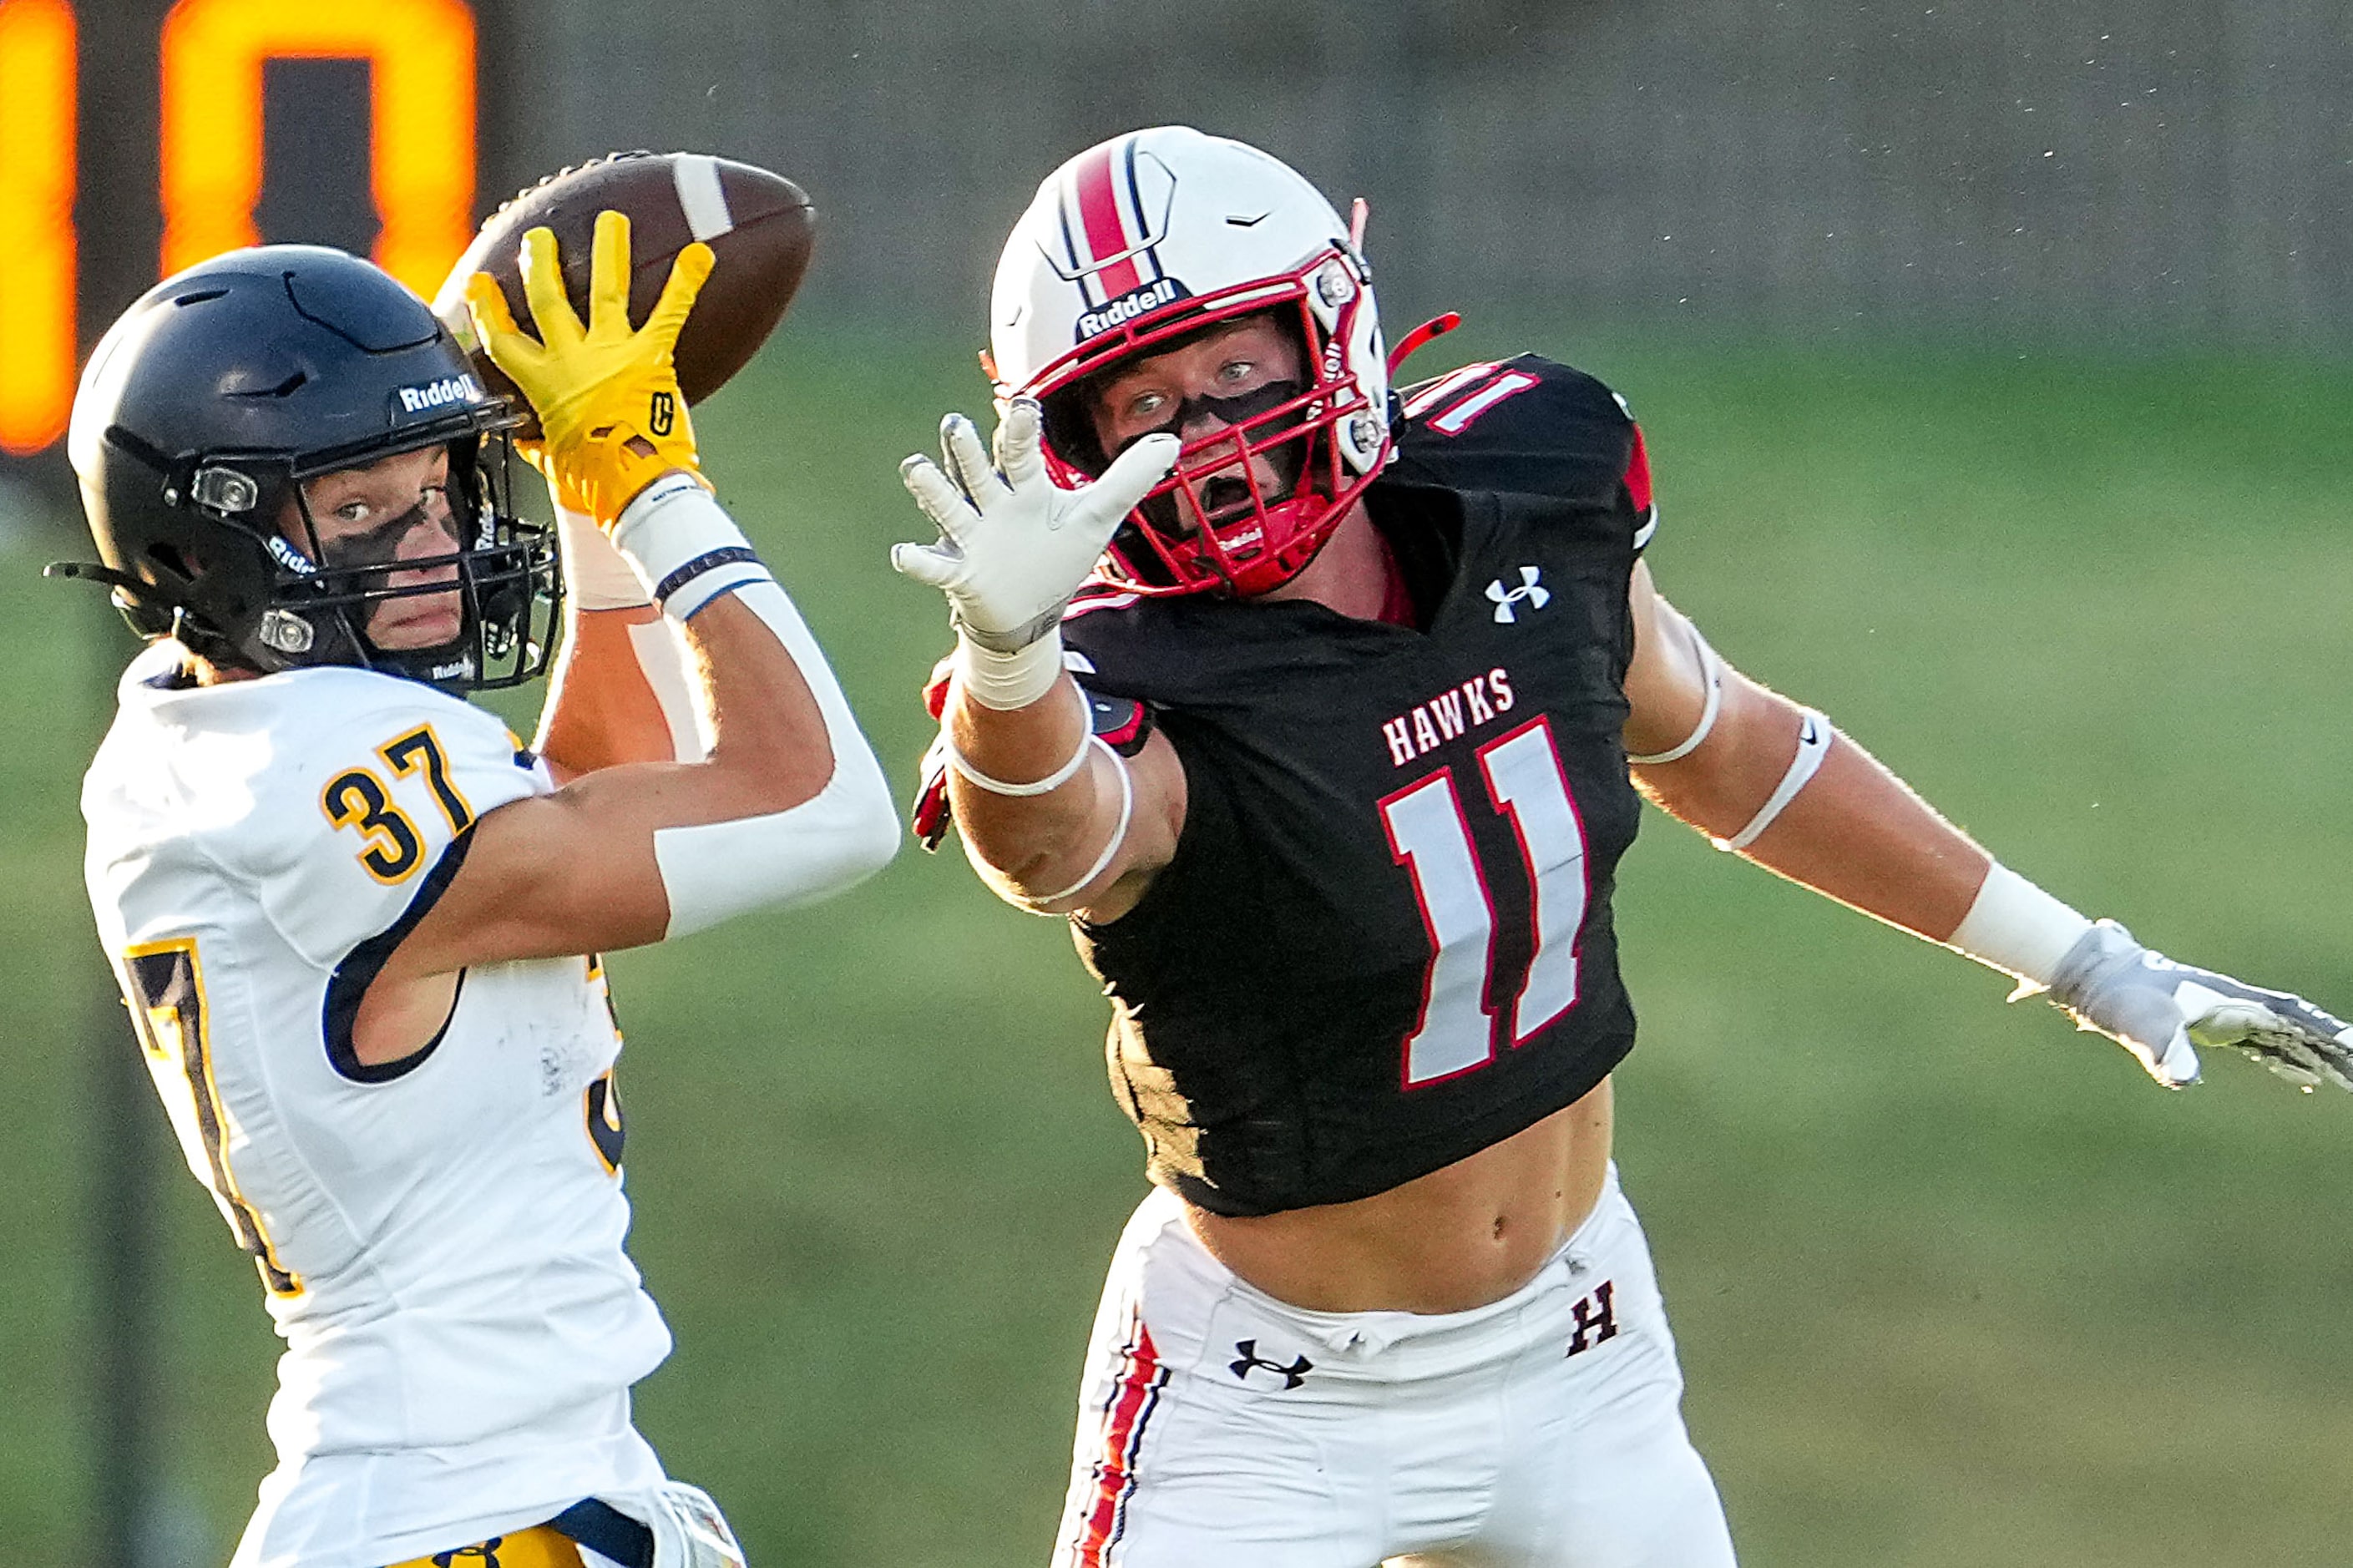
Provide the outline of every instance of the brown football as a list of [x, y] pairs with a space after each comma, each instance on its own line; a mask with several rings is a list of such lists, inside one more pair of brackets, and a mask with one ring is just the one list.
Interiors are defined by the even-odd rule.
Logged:
[[699, 153], [615, 153], [551, 175], [512, 197], [487, 219], [437, 294], [432, 309], [474, 358], [487, 386], [522, 404], [514, 385], [480, 349], [462, 297], [467, 278], [479, 269], [496, 278], [520, 325], [534, 328], [520, 277], [519, 249], [523, 233], [543, 225], [554, 233], [572, 308], [586, 321], [594, 224], [600, 210], [619, 210], [631, 219], [630, 320], [640, 326], [657, 300], [677, 253], [698, 237], [712, 246], [716, 262], [677, 342], [675, 360], [681, 390], [691, 405], [720, 388], [747, 363], [780, 321], [806, 271], [813, 239], [813, 211], [807, 194], [788, 179], [751, 165]]

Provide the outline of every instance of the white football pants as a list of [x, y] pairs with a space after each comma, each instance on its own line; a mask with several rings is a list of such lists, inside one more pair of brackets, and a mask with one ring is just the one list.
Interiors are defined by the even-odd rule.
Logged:
[[1683, 1384], [1646, 1241], [1612, 1171], [1599, 1206], [1529, 1284], [1499, 1302], [1457, 1314], [1314, 1312], [1289, 1306], [1243, 1283], [1199, 1245], [1175, 1195], [1157, 1189], [1137, 1209], [1117, 1247], [1088, 1353], [1069, 1494], [1053, 1568], [1731, 1568], [1735, 1559], [1717, 1493], [1680, 1418]]

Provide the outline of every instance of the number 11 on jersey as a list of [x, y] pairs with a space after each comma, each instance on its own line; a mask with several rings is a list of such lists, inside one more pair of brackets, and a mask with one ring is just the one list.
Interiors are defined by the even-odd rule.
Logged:
[[[1496, 1022], [1487, 1000], [1493, 964], [1493, 904], [1449, 766], [1379, 803], [1394, 857], [1408, 869], [1432, 948], [1420, 1017], [1403, 1046], [1402, 1082], [1408, 1089], [1435, 1082], [1480, 1068], [1493, 1059]], [[1531, 889], [1535, 929], [1533, 955], [1517, 994], [1510, 999], [1510, 1043], [1516, 1047], [1567, 1011], [1578, 997], [1576, 941], [1588, 901], [1585, 836], [1546, 721], [1541, 717], [1481, 747], [1476, 754], [1489, 801], [1512, 822]]]

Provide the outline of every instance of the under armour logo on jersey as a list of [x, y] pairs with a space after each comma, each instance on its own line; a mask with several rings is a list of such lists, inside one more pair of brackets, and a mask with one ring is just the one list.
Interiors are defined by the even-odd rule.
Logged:
[[1543, 609], [1551, 598], [1550, 591], [1540, 584], [1540, 569], [1533, 565], [1523, 565], [1518, 570], [1522, 585], [1507, 590], [1500, 578], [1490, 582], [1484, 594], [1495, 605], [1493, 619], [1498, 624], [1510, 625], [1515, 622], [1517, 605], [1524, 601], [1531, 611]]
[[496, 1552], [502, 1543], [502, 1537], [493, 1537], [480, 1543], [434, 1554], [429, 1561], [438, 1568], [455, 1568], [464, 1563], [479, 1564], [480, 1568], [501, 1568]]
[[1587, 1296], [1577, 1301], [1572, 1308], [1572, 1318], [1576, 1327], [1565, 1354], [1574, 1357], [1616, 1336], [1620, 1331], [1614, 1313], [1614, 1281], [1603, 1280]]
[[1250, 1339], [1236, 1342], [1235, 1348], [1240, 1357], [1230, 1364], [1229, 1369], [1238, 1379], [1245, 1381], [1252, 1368], [1261, 1368], [1280, 1375], [1284, 1379], [1283, 1388], [1286, 1392], [1303, 1385], [1305, 1373], [1313, 1369], [1313, 1363], [1303, 1354], [1287, 1365], [1260, 1357], [1257, 1352], [1257, 1340]]

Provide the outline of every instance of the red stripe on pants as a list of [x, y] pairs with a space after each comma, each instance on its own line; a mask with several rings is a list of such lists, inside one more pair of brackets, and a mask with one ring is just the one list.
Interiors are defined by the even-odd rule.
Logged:
[[1138, 1318], [1128, 1347], [1123, 1352], [1124, 1366], [1115, 1382], [1109, 1405], [1103, 1453], [1094, 1465], [1096, 1481], [1092, 1501], [1085, 1515], [1076, 1559], [1079, 1568], [1102, 1568], [1106, 1549], [1117, 1536], [1122, 1507], [1135, 1483], [1134, 1463], [1155, 1395], [1166, 1378], [1149, 1331]]

